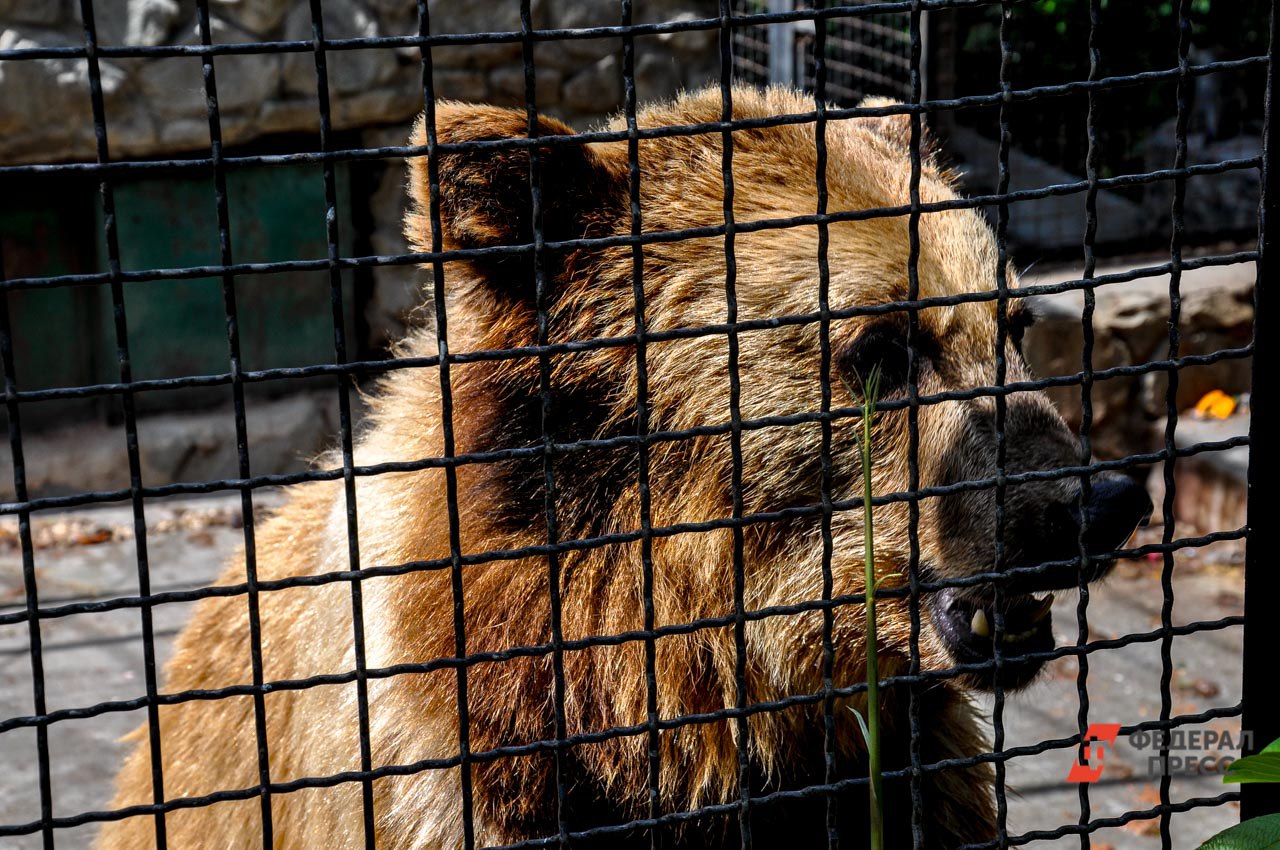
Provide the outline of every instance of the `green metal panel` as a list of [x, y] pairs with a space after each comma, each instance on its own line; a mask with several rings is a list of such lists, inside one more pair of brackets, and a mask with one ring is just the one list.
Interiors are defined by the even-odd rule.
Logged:
[[[227, 372], [229, 367], [223, 298], [220, 278], [131, 282], [125, 286], [131, 357], [135, 378], [146, 379]], [[228, 193], [233, 259], [237, 264], [327, 258], [323, 173], [318, 164], [240, 168], [228, 173]], [[176, 177], [169, 175], [122, 181], [115, 189], [122, 266], [126, 270], [214, 265], [219, 261], [217, 220], [212, 179], [209, 175]], [[244, 368], [259, 369], [333, 362], [333, 326], [329, 279], [326, 271], [237, 276], [236, 283]], [[337, 170], [340, 252], [349, 256], [352, 242], [348, 171], [340, 165]], [[344, 284], [344, 310], [350, 340], [354, 323], [349, 272]], [[114, 360], [114, 331], [107, 326], [105, 355]], [[109, 293], [102, 291], [104, 317], [110, 318]]]
[[[15, 367], [19, 389], [42, 389], [90, 384], [99, 378], [94, 359], [94, 292], [89, 288], [60, 286], [8, 292]], [[11, 191], [0, 204], [0, 245], [8, 277], [51, 276], [91, 271], [83, 238], [85, 207], [77, 212], [65, 193], [29, 191], [34, 188], [14, 180]]]

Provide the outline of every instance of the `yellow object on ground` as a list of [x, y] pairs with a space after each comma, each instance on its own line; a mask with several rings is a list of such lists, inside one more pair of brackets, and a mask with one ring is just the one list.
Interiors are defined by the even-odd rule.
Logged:
[[1195, 408], [1198, 414], [1207, 418], [1222, 419], [1228, 418], [1236, 410], [1237, 402], [1233, 397], [1220, 390], [1216, 389], [1202, 396]]

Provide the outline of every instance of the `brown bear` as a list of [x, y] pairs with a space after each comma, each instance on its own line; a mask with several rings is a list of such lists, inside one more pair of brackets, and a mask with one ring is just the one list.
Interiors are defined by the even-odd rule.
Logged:
[[[639, 140], [639, 206], [645, 233], [707, 228], [699, 238], [654, 239], [642, 249], [645, 346], [647, 493], [641, 489], [638, 389], [633, 248], [621, 239], [632, 231], [628, 142], [539, 144], [543, 240], [540, 253], [510, 251], [446, 263], [449, 415], [456, 479], [438, 462], [355, 476], [359, 579], [353, 582], [344, 481], [307, 482], [256, 534], [257, 580], [329, 576], [257, 594], [266, 693], [254, 701], [249, 607], [243, 594], [201, 601], [167, 668], [167, 693], [240, 687], [233, 695], [199, 695], [159, 708], [159, 743], [143, 728], [119, 777], [115, 808], [153, 803], [152, 743], [160, 746], [167, 846], [238, 848], [297, 848], [363, 848], [367, 822], [385, 850], [560, 842], [580, 847], [649, 847], [652, 801], [665, 847], [736, 848], [748, 827], [755, 847], [827, 847], [829, 826], [845, 847], [865, 846], [867, 799], [865, 748], [851, 707], [866, 712], [864, 612], [857, 603], [829, 607], [835, 713], [828, 764], [824, 710], [824, 565], [819, 228], [742, 228], [734, 238], [739, 429], [731, 413], [721, 133], [683, 133]], [[918, 501], [921, 580], [941, 583], [992, 570], [996, 560], [996, 402], [954, 393], [996, 381], [996, 303], [985, 297], [918, 311], [919, 485], [979, 483]], [[918, 686], [923, 846], [942, 849], [991, 839], [996, 833], [990, 764], [929, 767], [989, 749], [970, 689], [993, 685], [990, 583], [928, 592], [921, 603], [921, 670], [962, 670]], [[1009, 482], [1004, 495], [1004, 565], [1066, 564], [1005, 583], [1002, 686], [1026, 684], [1040, 663], [1015, 657], [1053, 647], [1048, 605], [1033, 594], [1077, 585], [1076, 553], [1120, 546], [1151, 504], [1128, 478], [1097, 476], [1083, 536], [1073, 476]], [[439, 155], [440, 236], [445, 250], [532, 243], [534, 236], [528, 150], [474, 145]], [[732, 134], [733, 215], [739, 224], [815, 213], [818, 160], [814, 123], [761, 122]], [[835, 120], [825, 127], [830, 211], [908, 205], [911, 170], [906, 117]], [[353, 457], [359, 468], [446, 455], [441, 373], [430, 360], [387, 373], [373, 393]], [[830, 309], [889, 304], [908, 298], [909, 218], [885, 215], [829, 224]], [[925, 299], [992, 289], [999, 257], [991, 230], [974, 209], [930, 210], [919, 219], [919, 295]], [[879, 364], [884, 399], [907, 395], [907, 314], [888, 309], [829, 322], [832, 407], [851, 408], [858, 377]], [[837, 601], [864, 591], [857, 415], [830, 421], [830, 593]], [[1075, 464], [1078, 444], [1042, 392], [1007, 395], [1005, 468], [1012, 474]], [[888, 847], [911, 847], [909, 688], [900, 682], [883, 690]], [[435, 113], [439, 141], [449, 144], [526, 137], [524, 112], [443, 102]], [[903, 493], [909, 485], [908, 413], [899, 406], [877, 418], [872, 475], [876, 494]], [[909, 562], [908, 503], [900, 498], [875, 509], [878, 569], [900, 587]], [[881, 677], [910, 672], [911, 615], [901, 594], [880, 604]], [[639, 127], [687, 126], [720, 120], [721, 94], [709, 89], [640, 110]], [[734, 89], [735, 121], [807, 112], [813, 101], [793, 91]], [[412, 159], [407, 233], [420, 251], [432, 248], [427, 158]], [[147, 808], [102, 827], [100, 850], [150, 847], [160, 820]], [[926, 149], [919, 192], [925, 204], [957, 199], [953, 178]], [[1006, 380], [1029, 378], [1016, 344], [1022, 301], [1011, 298]], [[401, 357], [436, 356], [436, 329], [420, 329], [402, 344]], [[359, 587], [366, 675], [356, 676], [353, 586]], [[653, 682], [647, 676], [645, 583], [652, 584]], [[360, 688], [367, 689], [368, 752], [361, 751]], [[538, 136], [563, 136], [572, 130], [544, 117]], [[221, 791], [239, 792], [196, 807], [181, 801]], [[538, 357], [539, 303], [545, 308], [545, 358]], [[221, 580], [245, 581], [242, 559]], [[650, 699], [661, 728], [650, 738]]]

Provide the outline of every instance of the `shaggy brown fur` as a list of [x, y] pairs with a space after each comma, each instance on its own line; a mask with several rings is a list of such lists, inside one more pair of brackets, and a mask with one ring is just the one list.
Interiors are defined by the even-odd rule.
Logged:
[[[246, 696], [160, 707], [165, 797], [172, 800], [258, 784], [253, 702]], [[261, 594], [262, 650], [267, 682], [354, 670], [351, 590], [342, 582]], [[444, 472], [429, 470], [357, 478], [360, 558], [364, 567], [450, 558]], [[526, 154], [469, 152], [442, 156], [440, 170], [445, 247], [523, 243], [531, 238]], [[354, 684], [269, 692], [265, 707], [273, 783], [360, 769]], [[447, 568], [362, 581], [368, 668], [454, 657], [454, 596]], [[629, 233], [626, 144], [546, 146], [542, 154], [547, 240]], [[458, 749], [456, 673], [446, 669], [368, 681], [373, 767], [453, 757]], [[457, 454], [541, 444], [538, 359], [529, 357], [451, 367]], [[450, 349], [455, 353], [532, 345], [537, 338], [532, 272], [527, 259], [447, 265]], [[539, 555], [464, 567], [466, 652], [489, 653], [550, 642], [548, 565]], [[542, 458], [535, 456], [458, 467], [461, 551], [472, 554], [544, 544]], [[579, 249], [545, 257], [552, 342], [634, 334], [631, 250]], [[544, 653], [473, 664], [467, 674], [471, 752], [554, 738], [552, 657]], [[561, 442], [635, 433], [635, 348], [620, 345], [553, 356], [551, 433]], [[641, 142], [641, 209], [646, 232], [722, 223], [721, 140], [714, 133]], [[734, 133], [735, 214], [739, 223], [815, 212], [815, 128], [799, 125]], [[729, 422], [728, 340], [720, 334], [648, 345], [650, 429], [675, 430]], [[618, 634], [643, 628], [641, 544], [632, 541], [561, 554], [564, 638]], [[819, 326], [812, 322], [740, 333], [741, 415], [746, 421], [819, 410]], [[348, 570], [346, 509], [341, 481], [298, 486], [289, 504], [257, 531], [258, 576], [271, 579]], [[817, 229], [811, 226], [737, 234], [738, 315], [742, 321], [818, 311]], [[907, 204], [910, 172], [902, 118], [835, 121], [826, 128], [831, 211]], [[560, 539], [634, 532], [639, 526], [636, 449], [628, 447], [557, 454], [554, 463]], [[665, 535], [653, 540], [654, 604], [659, 627], [733, 614], [732, 534], [723, 530]], [[477, 847], [557, 834], [555, 759], [545, 752], [478, 762], [473, 766]], [[655, 331], [725, 322], [723, 239], [705, 238], [645, 246], [644, 283], [648, 327]], [[644, 732], [577, 746], [566, 752], [568, 826], [575, 830], [647, 816], [647, 744]], [[564, 653], [566, 731], [578, 735], [646, 721], [645, 645], [634, 641]], [[731, 440], [723, 433], [651, 444], [652, 525], [662, 527], [730, 516]], [[381, 379], [354, 454], [360, 466], [442, 455], [439, 373], [414, 367]], [[459, 848], [463, 819], [458, 769], [429, 769], [372, 783], [379, 848]], [[834, 309], [907, 297], [908, 221], [901, 215], [830, 226], [831, 303]], [[657, 642], [657, 700], [662, 719], [713, 712], [737, 704], [732, 625], [661, 637]], [[818, 516], [748, 525], [745, 534], [746, 604], [750, 610], [822, 598], [822, 545]], [[809, 424], [747, 429], [742, 435], [745, 514], [819, 504], [821, 428]], [[660, 785], [664, 813], [738, 799], [736, 724], [720, 719], [662, 732]], [[822, 615], [814, 612], [752, 620], [746, 627], [748, 698], [753, 703], [822, 692]], [[167, 693], [251, 683], [246, 600], [236, 597], [202, 601], [168, 665]], [[995, 306], [982, 301], [920, 312], [923, 394], [994, 381]], [[750, 715], [749, 774], [756, 794], [824, 781], [821, 702]], [[923, 298], [988, 288], [998, 266], [993, 236], [977, 212], [957, 209], [921, 217], [919, 279]], [[994, 469], [991, 398], [921, 408], [921, 484], [980, 477]], [[992, 494], [988, 492], [921, 501], [921, 562], [932, 576], [969, 575], [992, 566]], [[363, 847], [360, 782], [273, 795], [271, 807], [276, 848]], [[939, 849], [994, 836], [988, 768], [929, 771], [923, 778], [926, 845]], [[977, 754], [987, 747], [964, 683], [945, 678], [920, 689], [924, 762]], [[170, 847], [260, 847], [259, 800], [249, 799], [168, 813]], [[1041, 468], [1071, 460], [1071, 437], [1042, 396], [1026, 393], [1009, 398], [1010, 469]], [[760, 807], [751, 814], [757, 846], [826, 846], [820, 799]], [[836, 379], [883, 357], [874, 340], [897, 339], [905, 319], [901, 314], [832, 322]], [[525, 136], [524, 114], [488, 107], [442, 103], [436, 124], [442, 142]], [[906, 413], [891, 413], [877, 427], [874, 485], [879, 494], [908, 489]], [[832, 519], [835, 594], [863, 591], [861, 511], [839, 511]], [[849, 605], [835, 612], [835, 685], [864, 681], [862, 609]], [[719, 94], [707, 90], [641, 110], [642, 128], [719, 120]], [[909, 556], [905, 502], [878, 509], [876, 529], [881, 573], [903, 572]], [[861, 485], [853, 417], [834, 422], [834, 498], [855, 499]], [[904, 602], [883, 604], [882, 676], [907, 673], [910, 620]], [[1007, 506], [1013, 550], [1038, 506], [1071, 496], [1065, 483], [1010, 487]], [[669, 846], [736, 847], [737, 816], [716, 816], [667, 831]], [[113, 808], [152, 802], [146, 728], [121, 774]], [[866, 775], [853, 698], [837, 703], [836, 744], [840, 776]], [[790, 91], [734, 91], [736, 119], [806, 111], [811, 103]], [[413, 161], [408, 235], [421, 250], [430, 247], [425, 158]], [[907, 765], [905, 687], [887, 691], [888, 769]], [[148, 847], [154, 821], [142, 815], [104, 826], [99, 849]], [[864, 788], [837, 795], [847, 847], [863, 840]], [[925, 669], [954, 666], [925, 609], [920, 645]], [[928, 157], [920, 189], [924, 202], [954, 199], [950, 176]], [[905, 781], [889, 782], [896, 846], [906, 846]], [[435, 355], [434, 332], [423, 329], [404, 342], [403, 355]], [[614, 836], [599, 846], [648, 846], [648, 836]], [[1008, 379], [1027, 377], [1011, 344]], [[235, 563], [222, 581], [243, 581], [243, 564]], [[544, 118], [541, 135], [571, 132]], [[837, 381], [835, 406], [853, 404]]]

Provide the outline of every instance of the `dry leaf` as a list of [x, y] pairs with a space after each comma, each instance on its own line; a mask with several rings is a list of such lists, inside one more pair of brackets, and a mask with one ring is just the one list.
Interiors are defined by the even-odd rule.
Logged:
[[77, 545], [93, 545], [103, 543], [111, 540], [113, 535], [110, 529], [100, 528], [74, 538]]

